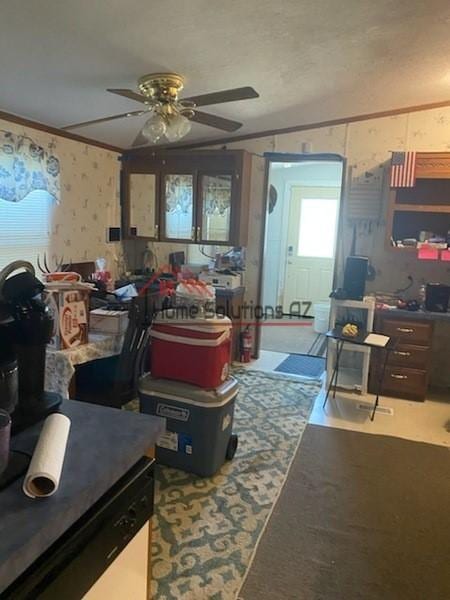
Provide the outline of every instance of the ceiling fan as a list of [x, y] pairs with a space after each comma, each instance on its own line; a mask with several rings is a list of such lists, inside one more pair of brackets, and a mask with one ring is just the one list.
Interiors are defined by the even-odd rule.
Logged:
[[110, 89], [106, 91], [146, 104], [143, 109], [65, 126], [63, 130], [69, 130], [90, 125], [118, 119], [143, 115], [149, 113], [150, 117], [133, 142], [132, 146], [139, 146], [149, 142], [156, 143], [164, 136], [170, 142], [177, 141], [189, 133], [192, 122], [196, 122], [229, 132], [235, 131], [241, 127], [242, 123], [197, 110], [197, 106], [202, 106], [255, 98], [260, 96], [253, 88], [248, 86], [179, 99], [179, 95], [184, 86], [185, 80], [181, 75], [174, 73], [154, 73], [145, 75], [138, 80], [138, 86], [140, 93], [127, 89]]

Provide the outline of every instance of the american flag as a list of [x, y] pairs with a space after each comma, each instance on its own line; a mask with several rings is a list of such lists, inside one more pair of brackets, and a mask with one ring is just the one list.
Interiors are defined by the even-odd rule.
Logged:
[[416, 152], [392, 152], [391, 167], [391, 174], [390, 185], [392, 188], [405, 187], [413, 187], [415, 184], [416, 156]]

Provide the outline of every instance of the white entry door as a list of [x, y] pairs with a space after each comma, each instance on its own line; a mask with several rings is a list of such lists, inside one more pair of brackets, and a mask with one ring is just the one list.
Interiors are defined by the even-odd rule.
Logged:
[[292, 186], [291, 191], [287, 240], [287, 249], [284, 294], [283, 299], [283, 312], [313, 316], [313, 303], [327, 301], [332, 290], [336, 240], [339, 210], [340, 188], [334, 187], [310, 187]]

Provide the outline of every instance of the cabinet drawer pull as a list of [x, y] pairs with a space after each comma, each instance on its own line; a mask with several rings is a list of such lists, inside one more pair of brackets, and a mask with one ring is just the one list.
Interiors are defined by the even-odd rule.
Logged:
[[406, 351], [395, 351], [392, 353], [398, 356], [406, 357], [410, 357], [411, 355], [411, 353]]
[[402, 333], [414, 333], [414, 329], [410, 328], [397, 327], [397, 331], [398, 331]]
[[396, 374], [391, 374], [390, 377], [399, 380], [407, 380], [409, 376]]

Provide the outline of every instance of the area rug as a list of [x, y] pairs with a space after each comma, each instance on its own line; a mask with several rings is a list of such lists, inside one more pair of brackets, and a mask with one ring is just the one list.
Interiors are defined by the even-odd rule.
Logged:
[[263, 535], [248, 575], [239, 595], [242, 600], [441, 600], [450, 598], [449, 558], [450, 554], [450, 453], [448, 448], [386, 436], [356, 432], [308, 424], [286, 483]]
[[313, 356], [302, 354], [291, 354], [274, 370], [277, 372], [281, 372], [311, 378], [320, 378], [324, 371], [326, 363], [324, 358], [319, 356]]
[[240, 369], [233, 373], [239, 380], [240, 390], [236, 404], [234, 431], [239, 437], [239, 447], [234, 459], [224, 465], [214, 477], [205, 479], [170, 468], [158, 466], [152, 546], [152, 597], [156, 600], [231, 600], [235, 598], [248, 566], [256, 545], [283, 485], [303, 432], [314, 400], [319, 390], [319, 383], [291, 381], [259, 372]]

